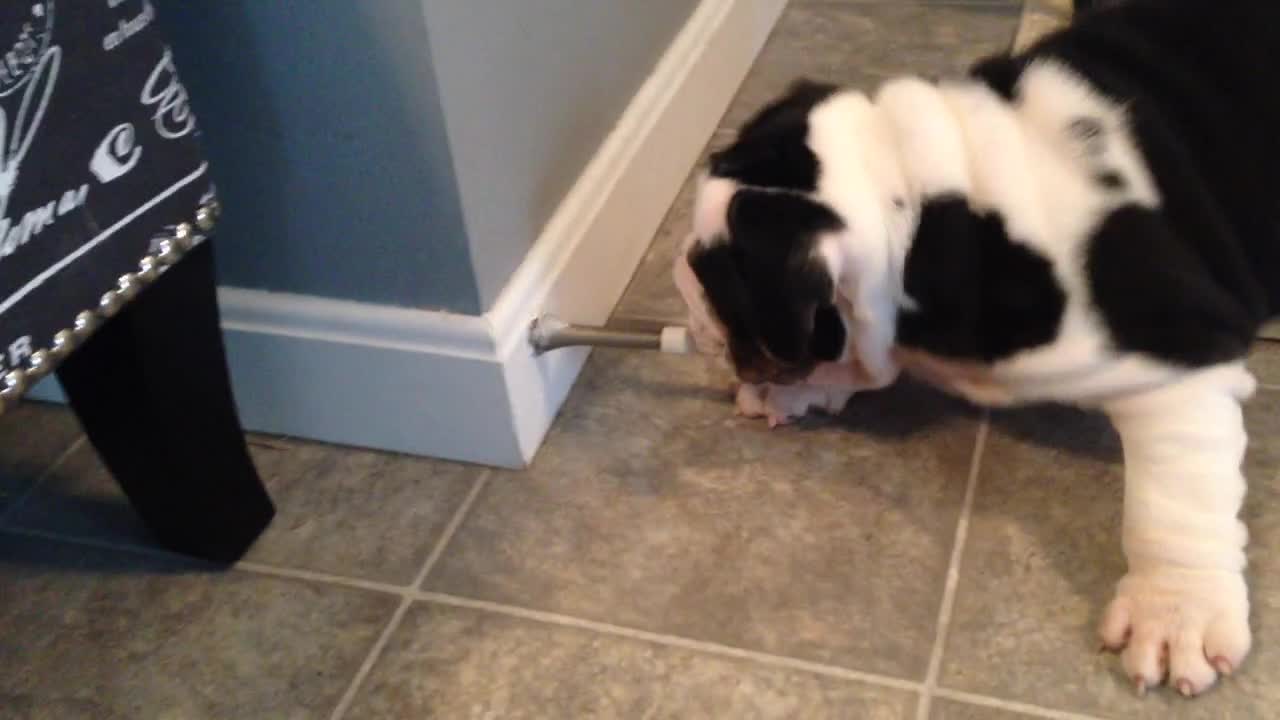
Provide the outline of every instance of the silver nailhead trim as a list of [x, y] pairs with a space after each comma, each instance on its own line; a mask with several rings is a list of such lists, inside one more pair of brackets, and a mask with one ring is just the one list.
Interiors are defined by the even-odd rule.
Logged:
[[71, 327], [59, 331], [54, 335], [51, 348], [40, 348], [34, 351], [26, 367], [9, 371], [0, 378], [0, 413], [16, 405], [26, 390], [51, 373], [78, 346], [82, 344], [108, 319], [190, 250], [206, 239], [206, 234], [212, 231], [221, 212], [220, 202], [210, 195], [195, 211], [195, 223], [183, 222], [174, 228], [171, 236], [152, 244], [158, 252], [142, 257], [138, 264], [138, 272], [124, 274], [118, 279], [114, 288], [105, 292], [95, 308], [78, 313]]

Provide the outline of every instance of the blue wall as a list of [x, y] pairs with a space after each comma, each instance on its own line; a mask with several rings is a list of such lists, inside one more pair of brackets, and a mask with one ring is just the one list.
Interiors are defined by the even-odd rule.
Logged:
[[225, 210], [216, 246], [222, 284], [386, 304], [478, 314], [480, 303], [420, 0], [155, 0], [172, 42], [178, 65], [198, 113]]

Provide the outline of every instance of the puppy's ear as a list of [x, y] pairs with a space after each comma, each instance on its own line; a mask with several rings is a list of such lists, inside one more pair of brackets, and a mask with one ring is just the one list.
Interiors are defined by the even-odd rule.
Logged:
[[837, 87], [800, 79], [785, 93], [763, 108], [742, 127], [733, 145], [710, 156], [709, 168], [711, 175], [736, 180], [747, 185], [813, 191], [816, 187], [819, 170], [819, 161], [807, 144], [809, 116], [813, 109], [837, 91]]
[[844, 224], [828, 207], [796, 194], [746, 189], [737, 192], [728, 207], [727, 218], [735, 260], [754, 306], [753, 318], [758, 327], [759, 339], [772, 356], [792, 364], [838, 358], [844, 346], [844, 324], [833, 304], [836, 290], [835, 279], [818, 249], [824, 234], [840, 230]]
[[687, 252], [686, 259], [714, 312], [731, 337], [749, 337], [757, 334], [751, 297], [734, 257], [733, 250], [725, 238], [716, 238], [706, 245], [695, 243]]
[[833, 84], [818, 81], [805, 77], [797, 77], [790, 84], [784, 94], [787, 98], [810, 97], [826, 97], [837, 88]]
[[819, 305], [815, 312], [812, 332], [809, 344], [810, 353], [814, 359], [825, 362], [837, 362], [843, 355], [847, 341], [847, 331], [843, 320], [834, 304]]

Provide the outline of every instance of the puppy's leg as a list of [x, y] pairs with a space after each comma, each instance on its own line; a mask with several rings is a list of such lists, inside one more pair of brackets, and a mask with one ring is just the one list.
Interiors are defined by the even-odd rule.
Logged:
[[1241, 467], [1247, 442], [1240, 403], [1254, 392], [1255, 381], [1239, 362], [1196, 373], [1173, 385], [1109, 404], [1106, 409], [1121, 437], [1125, 456], [1124, 549], [1129, 566], [1100, 626], [1104, 645], [1123, 650], [1123, 666], [1140, 693], [1165, 679], [1186, 696], [1196, 695], [1210, 687], [1218, 676], [1238, 668], [1250, 649], [1249, 603], [1245, 576], [1247, 530], [1238, 517], [1247, 488]]
[[805, 415], [814, 409], [834, 414], [841, 412], [855, 391], [854, 387], [841, 387], [801, 383], [792, 385], [754, 384], [742, 384], [737, 388], [736, 401], [738, 414], [753, 418], [765, 418], [771, 428], [788, 423]]

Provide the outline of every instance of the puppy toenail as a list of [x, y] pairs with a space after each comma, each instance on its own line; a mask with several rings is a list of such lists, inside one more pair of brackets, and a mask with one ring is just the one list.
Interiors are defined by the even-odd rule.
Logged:
[[1229, 661], [1224, 657], [1218, 656], [1213, 659], [1212, 664], [1219, 674], [1225, 677], [1231, 675], [1234, 669], [1230, 661]]
[[1189, 680], [1184, 679], [1178, 681], [1177, 688], [1180, 694], [1185, 697], [1189, 698], [1193, 696], [1193, 691], [1191, 683]]
[[1133, 679], [1136, 693], [1138, 697], [1145, 697], [1147, 690], [1147, 683], [1142, 677], [1136, 676]]

